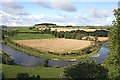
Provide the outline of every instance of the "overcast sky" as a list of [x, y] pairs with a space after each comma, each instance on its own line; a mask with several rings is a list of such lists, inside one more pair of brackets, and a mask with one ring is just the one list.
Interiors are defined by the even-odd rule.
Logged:
[[102, 25], [111, 25], [113, 20], [114, 20], [113, 10], [118, 7], [118, 2], [113, 2], [116, 0], [107, 0], [109, 1], [101, 0], [92, 0], [92, 2], [91, 2], [87, 0], [73, 0], [75, 1], [69, 0], [33, 0], [24, 0], [24, 2], [21, 0], [14, 1], [12, 0], [5, 0], [0, 3], [1, 7], [0, 5], [0, 25], [16, 26], [17, 25], [33, 25], [39, 23], [54, 23], [60, 25], [84, 25], [82, 26], [91, 25], [97, 26]]

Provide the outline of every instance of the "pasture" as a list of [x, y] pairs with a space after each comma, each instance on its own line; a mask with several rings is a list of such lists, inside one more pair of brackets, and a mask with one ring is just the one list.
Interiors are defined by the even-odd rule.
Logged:
[[2, 30], [12, 31], [13, 30], [18, 30], [20, 32], [37, 32], [33, 30], [28, 29], [30, 28], [28, 27], [11, 27], [7, 28], [3, 28]]
[[78, 50], [86, 47], [90, 45], [91, 44], [90, 41], [80, 40], [69, 39], [57, 38], [52, 38], [50, 39], [41, 39], [27, 40], [15, 40], [15, 42], [17, 42], [19, 44], [31, 47], [37, 49], [44, 51], [55, 52], [69, 52], [73, 50]]
[[28, 33], [30, 34], [22, 33], [21, 34], [17, 34], [12, 37], [12, 39], [18, 40], [22, 40], [35, 39], [45, 39], [50, 38], [54, 38], [56, 37], [50, 34], [34, 34]]

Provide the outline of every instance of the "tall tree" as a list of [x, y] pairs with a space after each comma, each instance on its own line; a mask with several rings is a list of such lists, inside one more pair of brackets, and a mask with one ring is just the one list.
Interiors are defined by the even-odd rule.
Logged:
[[119, 79], [120, 75], [120, 8], [116, 9], [114, 11], [115, 18], [116, 18], [113, 22], [113, 26], [111, 30], [109, 35], [110, 43], [110, 56], [109, 56], [107, 61], [109, 70], [109, 74], [110, 78], [115, 79], [113, 80]]
[[116, 58], [115, 59], [114, 65], [115, 64], [120, 64], [120, 7], [119, 9], [116, 9], [115, 8], [114, 13], [116, 20], [113, 21], [113, 28], [112, 28], [109, 36], [110, 42], [110, 55]]
[[88, 79], [92, 80], [90, 79], [95, 80], [107, 80], [107, 74], [108, 70], [103, 66], [102, 66], [92, 59], [88, 58], [84, 59], [81, 59], [80, 62], [75, 65], [72, 66], [68, 66], [67, 69], [66, 67], [64, 73], [63, 78], [66, 78], [66, 80], [85, 80], [87, 79], [90, 80]]

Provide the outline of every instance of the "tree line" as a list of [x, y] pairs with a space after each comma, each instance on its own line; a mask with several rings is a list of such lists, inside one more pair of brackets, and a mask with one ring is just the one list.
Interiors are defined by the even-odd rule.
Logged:
[[66, 32], [62, 31], [58, 32], [57, 29], [53, 31], [51, 31], [51, 28], [47, 28], [43, 30], [41, 30], [41, 33], [45, 34], [43, 33], [47, 34], [51, 34], [55, 36], [56, 37], [61, 38], [72, 39], [76, 39], [80, 40], [85, 36], [91, 36], [104, 37], [108, 37], [108, 31], [104, 30], [97, 30], [92, 32], [88, 32], [83, 30], [79, 30], [65, 31]]

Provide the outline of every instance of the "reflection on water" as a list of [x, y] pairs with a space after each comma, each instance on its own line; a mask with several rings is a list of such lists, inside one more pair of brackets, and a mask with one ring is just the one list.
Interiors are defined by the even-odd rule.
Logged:
[[103, 63], [103, 62], [108, 56], [109, 51], [110, 52], [106, 47], [108, 44], [109, 46], [109, 41], [108, 41], [103, 44], [98, 52], [99, 55], [100, 53], [100, 56], [98, 57], [93, 57], [93, 59], [97, 60], [98, 63]]
[[14, 61], [16, 64], [24, 66], [31, 66], [40, 65], [38, 64], [46, 59], [41, 58], [33, 57], [35, 56], [30, 56], [21, 52], [14, 49], [6, 45], [0, 43], [2, 46], [2, 51], [6, 53], [11, 56], [11, 57]]
[[[46, 59], [42, 58], [40, 58], [33, 56], [28, 55], [20, 51], [14, 49], [4, 44], [0, 43], [0, 47], [1, 46], [3, 47], [1, 48], [0, 49], [1, 50], [7, 54], [11, 56], [11, 57], [14, 61], [14, 63], [15, 63], [22, 66], [37, 66]], [[92, 57], [99, 62], [100, 63], [101, 63], [105, 60], [108, 55], [109, 51], [107, 48], [105, 48], [107, 44], [108, 46], [109, 42], [105, 42], [100, 49], [98, 53], [99, 54], [101, 55], [98, 57]], [[56, 66], [60, 67], [65, 66], [67, 65], [76, 63], [77, 62], [63, 61], [49, 60], [48, 63], [48, 65], [53, 67]]]

